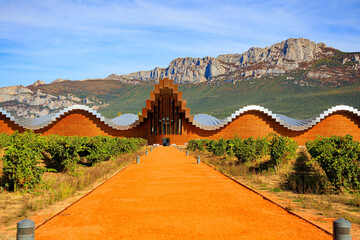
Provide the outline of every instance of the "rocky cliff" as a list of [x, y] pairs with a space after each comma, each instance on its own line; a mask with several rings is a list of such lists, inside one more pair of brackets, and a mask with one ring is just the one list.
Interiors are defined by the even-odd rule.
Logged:
[[333, 55], [337, 50], [328, 47], [323, 43], [316, 43], [307, 39], [300, 38], [296, 39], [292, 38], [275, 44], [270, 47], [260, 48], [251, 48], [247, 51], [241, 54], [227, 54], [221, 55], [216, 58], [211, 57], [197, 58], [178, 58], [172, 61], [167, 68], [156, 68], [153, 70], [136, 72], [124, 75], [117, 75], [113, 74], [107, 77], [107, 79], [125, 80], [126, 79], [132, 80], [139, 79], [145, 81], [151, 80], [156, 81], [165, 77], [173, 79], [177, 83], [200, 83], [218, 79], [225, 80], [248, 78], [259, 78], [270, 75], [280, 75], [299, 68], [305, 67], [310, 63], [322, 58]]
[[110, 106], [117, 103], [111, 99], [124, 97], [127, 102], [127, 94], [134, 96], [132, 92], [137, 89], [166, 77], [172, 79], [177, 83], [184, 84], [191, 84], [204, 83], [218, 86], [225, 82], [230, 82], [234, 84], [240, 82], [253, 84], [257, 82], [276, 81], [281, 85], [288, 84], [300, 86], [321, 87], [345, 86], [360, 81], [360, 53], [346, 53], [327, 46], [323, 43], [316, 43], [307, 39], [300, 38], [296, 39], [292, 38], [265, 48], [253, 47], [241, 54], [224, 54], [217, 57], [189, 58], [178, 58], [172, 61], [167, 68], [158, 68], [148, 71], [141, 71], [123, 75], [110, 74], [106, 79], [88, 79], [80, 81], [72, 81], [64, 79], [57, 79], [50, 84], [46, 84], [40, 80], [27, 87], [19, 86], [0, 88], [0, 106], [18, 116], [26, 118], [32, 118], [45, 115], [62, 108], [75, 104], [85, 104], [97, 109], [109, 105], [110, 111], [117, 111]]
[[44, 92], [39, 89], [34, 89], [37, 87], [46, 84], [40, 80], [27, 87], [20, 85], [0, 88], [0, 107], [12, 113], [16, 116], [28, 119], [46, 115], [54, 111], [76, 104], [93, 105], [94, 102], [91, 101], [87, 98], [81, 99], [71, 94], [67, 94], [67, 96], [59, 95], [54, 95]]

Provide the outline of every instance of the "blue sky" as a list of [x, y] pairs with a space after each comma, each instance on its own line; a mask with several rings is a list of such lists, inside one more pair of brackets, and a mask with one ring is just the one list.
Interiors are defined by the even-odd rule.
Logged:
[[48, 83], [59, 78], [77, 80], [92, 78], [104, 78], [112, 73], [123, 74], [141, 70], [149, 70], [157, 67], [167, 67], [170, 61], [178, 57], [195, 57], [216, 56], [227, 53], [241, 53], [252, 47], [266, 47], [291, 37], [304, 37], [316, 42], [323, 42], [342, 51], [360, 51], [360, 1], [356, 0], [299, 1], [293, 0], [224, 0], [220, 1], [202, 0], [179, 1], [165, 0], [152, 1], [142, 0], [134, 1], [88, 0], [0, 0], [0, 87], [12, 85], [29, 85], [39, 79]]

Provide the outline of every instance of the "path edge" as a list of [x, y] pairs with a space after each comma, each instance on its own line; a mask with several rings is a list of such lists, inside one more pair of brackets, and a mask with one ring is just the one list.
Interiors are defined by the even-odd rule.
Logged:
[[54, 218], [58, 216], [69, 208], [71, 207], [78, 202], [89, 195], [101, 186], [110, 180], [118, 174], [124, 170], [129, 166], [135, 162], [133, 161], [131, 161], [117, 171], [107, 179], [94, 188], [89, 192], [84, 195], [80, 198], [78, 199], [74, 202], [67, 206], [63, 209], [48, 219], [46, 220], [36, 227], [35, 226], [35, 230], [36, 230], [47, 223], [48, 222]]
[[219, 173], [236, 183], [247, 189], [260, 196], [265, 200], [266, 200], [275, 205], [281, 208], [290, 214], [295, 216], [316, 227], [317, 228], [330, 235], [332, 236], [334, 235], [330, 232], [317, 225], [295, 213], [287, 209], [278, 203], [274, 201], [253, 189], [249, 187], [243, 183], [229, 175], [225, 173], [223, 173], [217, 170], [214, 166], [209, 164], [209, 163], [202, 161], [202, 163], [203, 163], [214, 170]]

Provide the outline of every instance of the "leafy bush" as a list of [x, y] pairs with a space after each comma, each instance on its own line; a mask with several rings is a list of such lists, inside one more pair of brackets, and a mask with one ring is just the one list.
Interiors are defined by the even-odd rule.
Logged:
[[117, 143], [115, 139], [110, 137], [104, 137], [99, 136], [91, 138], [86, 147], [89, 154], [87, 157], [89, 163], [92, 165], [111, 159], [112, 155], [118, 155], [116, 147]]
[[77, 167], [77, 163], [79, 162], [80, 158], [79, 152], [83, 152], [83, 146], [77, 137], [72, 137], [52, 135], [44, 138], [47, 140], [45, 151], [50, 154], [50, 158], [48, 162], [48, 167], [54, 168], [58, 171], [67, 171], [71, 173], [74, 173]]
[[42, 182], [42, 176], [46, 169], [45, 167], [40, 166], [40, 160], [42, 157], [41, 151], [42, 151], [44, 142], [33, 132], [28, 131], [22, 134], [15, 132], [11, 137], [10, 143], [8, 147], [4, 151], [3, 161], [4, 185], [6, 189], [17, 191], [17, 190], [30, 191], [35, 188], [37, 184]]
[[227, 143], [228, 145], [227, 141], [221, 138], [221, 139], [217, 141], [213, 141], [213, 144], [211, 146], [211, 150], [214, 155], [221, 156], [225, 154], [227, 149]]
[[[23, 133], [16, 132], [12, 135], [0, 135], [0, 142], [1, 146], [6, 146], [4, 153], [3, 160], [4, 166], [3, 171], [4, 175], [2, 185], [7, 189], [16, 191], [20, 189], [26, 191], [34, 189], [37, 184], [42, 183], [42, 176], [45, 171], [55, 171], [67, 172], [71, 174], [75, 173], [80, 161], [83, 157], [91, 165], [105, 161], [124, 153], [130, 153], [144, 146], [147, 142], [146, 140], [137, 138], [115, 138], [106, 136], [86, 137], [82, 137], [76, 136], [72, 137], [52, 135], [48, 136], [41, 136], [31, 131], [27, 131]], [[43, 159], [47, 166], [45, 167], [41, 165]]]
[[4, 133], [0, 133], [0, 149], [1, 149], [10, 145], [11, 139], [11, 135]]
[[147, 140], [146, 139], [138, 138], [115, 138], [116, 142], [116, 146], [114, 154], [116, 155], [120, 155], [120, 154], [133, 152], [137, 150], [141, 147], [146, 145], [147, 144]]
[[325, 137], [319, 137], [313, 141], [307, 141], [306, 146], [312, 158], [312, 160], [318, 163], [324, 171], [327, 177], [336, 190], [343, 191], [353, 189], [359, 190], [360, 186], [359, 176], [360, 172], [360, 165], [359, 161], [360, 155], [360, 142], [354, 141], [352, 136], [347, 135], [344, 137], [339, 136]]
[[284, 164], [287, 164], [290, 160], [296, 156], [296, 151], [298, 147], [296, 142], [292, 139], [288, 137], [275, 135], [276, 134], [271, 134], [270, 137], [271, 137], [270, 144], [270, 159], [273, 163], [274, 161], [275, 166], [280, 166]]
[[239, 161], [246, 162], [253, 162], [260, 159], [268, 154], [269, 148], [269, 144], [267, 139], [265, 138], [260, 138], [256, 139], [252, 137], [249, 137], [251, 138], [246, 139], [241, 142], [238, 141], [238, 144], [234, 145], [236, 146], [236, 151], [235, 155], [238, 159]]
[[251, 162], [256, 159], [256, 146], [255, 139], [253, 138], [249, 138], [247, 139], [240, 141], [242, 142], [239, 141], [235, 147], [235, 155], [237, 158], [239, 162]]
[[247, 163], [251, 162], [255, 162], [261, 159], [270, 153], [270, 160], [267, 165], [272, 168], [279, 167], [284, 164], [288, 163], [289, 160], [295, 157], [297, 148], [297, 143], [289, 137], [279, 136], [275, 134], [270, 134], [269, 136], [262, 138], [258, 138], [256, 139], [252, 137], [245, 139], [243, 139], [236, 137], [232, 139], [221, 139], [217, 141], [213, 140], [199, 139], [201, 140], [190, 140], [188, 143], [187, 149], [192, 150], [204, 151], [206, 150], [218, 156], [236, 156], [239, 162], [243, 162]]
[[269, 154], [270, 149], [270, 145], [269, 141], [267, 137], [263, 138], [257, 138], [256, 145], [256, 155], [259, 157], [257, 158], [261, 158]]
[[240, 138], [236, 137], [232, 139], [221, 139], [217, 141], [213, 140], [208, 140], [204, 139], [198, 140], [190, 140], [188, 143], [187, 149], [191, 150], [208, 151], [213, 153], [214, 155], [221, 156], [225, 155], [230, 156], [235, 156], [240, 160], [238, 161], [247, 162], [257, 160], [263, 157], [268, 154], [269, 150], [269, 144], [267, 138], [249, 138], [244, 140]]
[[146, 144], [146, 140], [134, 138], [117, 138], [106, 136], [84, 137], [75, 136], [71, 137], [53, 135], [46, 137], [48, 143], [46, 149], [46, 150], [50, 155], [49, 166], [59, 171], [67, 171], [71, 173], [74, 173], [81, 158], [86, 158], [87, 163], [92, 165], [106, 161], [111, 159], [112, 157], [120, 155], [124, 153], [129, 153], [135, 151]]
[[203, 151], [207, 150], [207, 143], [209, 142], [208, 140], [200, 139], [198, 140], [189, 140], [187, 147], [187, 149], [195, 151], [196, 150]]

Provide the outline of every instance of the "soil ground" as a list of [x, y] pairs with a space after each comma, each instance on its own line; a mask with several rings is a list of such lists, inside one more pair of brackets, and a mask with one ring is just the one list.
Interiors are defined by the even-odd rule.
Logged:
[[[263, 196], [270, 199], [277, 204], [294, 213], [329, 232], [333, 232], [333, 221], [339, 218], [344, 218], [351, 221], [351, 230], [352, 240], [360, 239], [359, 212], [359, 208], [357, 205], [357, 195], [348, 193], [340, 194], [333, 194], [329, 193], [325, 194], [297, 193], [292, 190], [284, 188], [284, 184], [291, 174], [295, 172], [294, 168], [298, 167], [300, 160], [305, 161], [300, 163], [308, 167], [307, 163], [311, 158], [304, 159], [302, 155], [304, 149], [299, 149], [297, 157], [293, 159], [277, 173], [267, 172], [263, 173], [249, 172], [246, 167], [252, 167], [264, 162], [268, 161], [268, 158], [263, 159], [259, 162], [245, 167], [243, 163], [229, 168], [224, 167], [223, 162], [236, 162], [237, 158], [220, 157], [208, 152], [199, 152], [201, 151], [190, 152], [194, 156], [198, 156], [213, 168], [221, 172], [230, 178], [254, 190]], [[300, 172], [303, 174], [316, 174], [313, 169], [306, 169], [306, 172]]]
[[[110, 161], [106, 161], [92, 167], [80, 167], [78, 171], [83, 173], [80, 176], [76, 177], [66, 173], [54, 173], [48, 172], [44, 174], [44, 180], [50, 187], [50, 189], [42, 189], [45, 191], [39, 194], [33, 193], [23, 193], [23, 194], [5, 191], [0, 192], [0, 240], [16, 240], [16, 223], [26, 218], [32, 219], [36, 224], [36, 226], [40, 225], [99, 186], [120, 171], [134, 159], [138, 155], [143, 155], [146, 149], [141, 149], [133, 153], [128, 153]], [[62, 196], [62, 200], [56, 199], [50, 200]], [[2, 162], [0, 158], [0, 166]], [[92, 175], [91, 178], [88, 174]]]
[[332, 236], [322, 230], [266, 200], [257, 194], [245, 188], [204, 164], [196, 164], [196, 159], [172, 147], [158, 147], [147, 156], [141, 157], [141, 163], [131, 165], [89, 194], [54, 217], [36, 229], [36, 239], [162, 239], [308, 239], [332, 239]]

